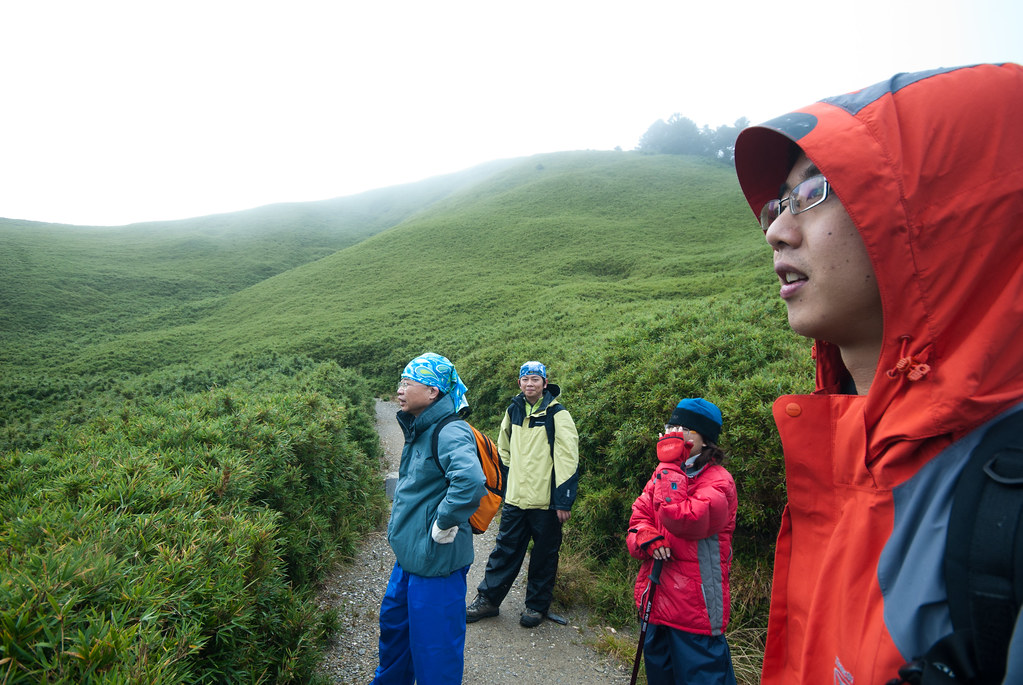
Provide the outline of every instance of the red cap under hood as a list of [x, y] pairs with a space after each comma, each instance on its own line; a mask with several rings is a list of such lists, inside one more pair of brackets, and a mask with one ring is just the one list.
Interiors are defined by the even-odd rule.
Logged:
[[[755, 215], [768, 200], [775, 198], [791, 167], [789, 148], [794, 140], [826, 177], [860, 232], [877, 276], [883, 308], [884, 329], [880, 363], [864, 407], [872, 453], [894, 438], [917, 439], [969, 430], [1023, 399], [1023, 66], [1004, 63], [899, 75], [863, 90], [824, 100], [740, 133], [734, 156], [740, 185]], [[818, 391], [831, 391], [847, 374], [835, 347], [818, 340]]]

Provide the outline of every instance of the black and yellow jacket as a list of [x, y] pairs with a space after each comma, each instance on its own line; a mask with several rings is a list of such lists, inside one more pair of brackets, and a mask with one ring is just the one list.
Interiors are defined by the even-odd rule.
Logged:
[[569, 413], [557, 400], [561, 388], [555, 384], [548, 384], [538, 405], [528, 414], [525, 398], [521, 393], [513, 399], [503, 418], [498, 440], [498, 448], [503, 464], [509, 468], [505, 503], [523, 509], [547, 509], [570, 510], [577, 494], [579, 451], [577, 429]]

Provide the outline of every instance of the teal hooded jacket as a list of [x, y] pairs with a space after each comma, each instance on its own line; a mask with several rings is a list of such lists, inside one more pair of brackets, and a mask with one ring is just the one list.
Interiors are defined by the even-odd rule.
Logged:
[[[476, 510], [485, 492], [485, 477], [476, 452], [476, 443], [470, 427], [463, 421], [453, 421], [444, 426], [438, 438], [438, 460], [430, 456], [432, 436], [438, 422], [453, 413], [452, 403], [442, 397], [427, 408], [417, 417], [403, 411], [397, 412], [397, 419], [404, 433], [405, 439], [388, 530], [388, 540], [399, 564], [406, 571], [423, 577], [441, 577], [471, 564], [474, 558], [472, 534], [468, 519]], [[459, 530], [453, 542], [441, 545], [433, 540], [431, 530], [435, 520], [440, 529], [447, 529], [457, 525]]]

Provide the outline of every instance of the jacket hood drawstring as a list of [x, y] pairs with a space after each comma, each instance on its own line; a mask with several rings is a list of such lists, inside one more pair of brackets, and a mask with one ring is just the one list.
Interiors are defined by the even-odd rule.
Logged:
[[922, 380], [931, 370], [931, 366], [927, 363], [932, 346], [929, 344], [915, 355], [908, 354], [908, 348], [912, 338], [908, 335], [904, 335], [899, 338], [901, 342], [901, 349], [898, 360], [894, 367], [886, 371], [887, 378], [894, 379], [902, 375], [911, 382]]

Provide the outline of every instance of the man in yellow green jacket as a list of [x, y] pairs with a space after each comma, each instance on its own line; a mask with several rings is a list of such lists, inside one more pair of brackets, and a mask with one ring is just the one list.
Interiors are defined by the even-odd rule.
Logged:
[[499, 607], [520, 571], [530, 540], [534, 543], [527, 572], [526, 606], [520, 617], [520, 625], [534, 628], [546, 617], [551, 602], [562, 540], [562, 526], [570, 517], [570, 511], [577, 494], [579, 452], [577, 430], [569, 413], [558, 401], [560, 386], [548, 383], [546, 366], [535, 360], [521, 365], [518, 384], [521, 391], [512, 401], [504, 415], [497, 443], [501, 458], [508, 470], [506, 495], [502, 510], [499, 532], [476, 597], [466, 610], [466, 621], [472, 622], [499, 614]]

